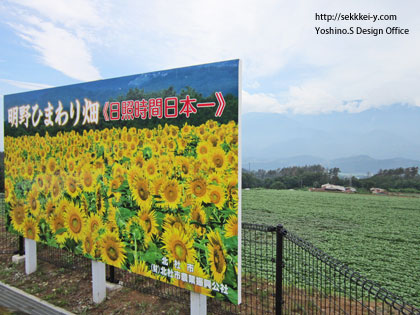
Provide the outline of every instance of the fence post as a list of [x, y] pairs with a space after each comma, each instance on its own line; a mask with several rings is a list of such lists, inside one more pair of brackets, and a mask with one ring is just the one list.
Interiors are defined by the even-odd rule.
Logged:
[[276, 228], [276, 315], [282, 315], [283, 299], [283, 285], [282, 287], [283, 279], [283, 246], [284, 236], [286, 231], [280, 223]]
[[115, 284], [119, 282], [115, 279], [115, 267], [113, 266], [109, 266], [109, 278], [107, 280], [111, 283]]
[[24, 237], [23, 236], [19, 236], [19, 244], [18, 255], [21, 256], [25, 255], [24, 241]]

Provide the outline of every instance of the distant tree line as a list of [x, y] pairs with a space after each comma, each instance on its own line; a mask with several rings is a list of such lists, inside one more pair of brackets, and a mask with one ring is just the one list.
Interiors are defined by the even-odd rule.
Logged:
[[369, 178], [363, 179], [362, 182], [367, 188], [374, 187], [378, 187], [390, 190], [413, 192], [417, 192], [420, 191], [420, 182], [419, 167], [410, 167], [408, 168], [401, 168], [385, 170], [381, 170], [376, 174]]
[[242, 177], [242, 188], [256, 188], [258, 187], [272, 189], [295, 189], [312, 187], [318, 188], [327, 183], [344, 186], [351, 186], [356, 188], [369, 189], [373, 187], [378, 187], [391, 190], [407, 190], [420, 191], [420, 176], [418, 172], [418, 167], [402, 168], [386, 170], [381, 170], [373, 176], [368, 178], [360, 179], [356, 177], [339, 177], [340, 169], [336, 168], [327, 169], [320, 165], [313, 165], [309, 166], [296, 166], [273, 170], [266, 171], [261, 169], [257, 171], [249, 171], [243, 168]]

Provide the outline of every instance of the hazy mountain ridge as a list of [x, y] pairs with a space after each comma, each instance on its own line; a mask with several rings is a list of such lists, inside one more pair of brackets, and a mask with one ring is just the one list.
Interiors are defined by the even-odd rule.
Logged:
[[343, 173], [363, 174], [368, 172], [375, 173], [380, 169], [385, 169], [416, 166], [420, 165], [420, 107], [412, 107], [401, 105], [395, 105], [378, 109], [372, 109], [359, 113], [336, 113], [313, 115], [282, 114], [266, 113], [247, 113], [242, 116], [243, 130], [242, 139], [243, 167], [254, 169], [273, 169], [295, 165], [301, 166], [315, 164], [320, 164], [326, 167], [339, 167]]

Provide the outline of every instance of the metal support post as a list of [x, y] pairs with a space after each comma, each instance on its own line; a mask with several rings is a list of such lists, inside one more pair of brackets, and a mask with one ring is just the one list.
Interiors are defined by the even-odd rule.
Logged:
[[283, 298], [283, 284], [282, 286], [283, 280], [283, 248], [284, 236], [286, 233], [286, 231], [281, 224], [276, 227], [276, 315], [282, 315], [283, 303], [284, 303]]

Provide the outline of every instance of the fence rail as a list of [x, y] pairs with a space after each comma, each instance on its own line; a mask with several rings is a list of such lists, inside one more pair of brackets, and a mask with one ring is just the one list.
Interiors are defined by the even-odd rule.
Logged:
[[[208, 311], [212, 314], [375, 314], [420, 314], [420, 310], [406, 303], [400, 298], [354, 271], [338, 260], [325, 253], [308, 242], [289, 232], [282, 226], [272, 226], [242, 223], [242, 304], [238, 306], [208, 298]], [[186, 306], [189, 302], [189, 294], [186, 290], [118, 269], [114, 271], [107, 268], [108, 277], [112, 277], [127, 287], [176, 301], [184, 301]], [[75, 255], [66, 251], [39, 244], [38, 258], [65, 268], [90, 268], [90, 261], [84, 257]], [[19, 250], [19, 237], [6, 231], [3, 201], [4, 196], [0, 195], [0, 255], [11, 255]]]

